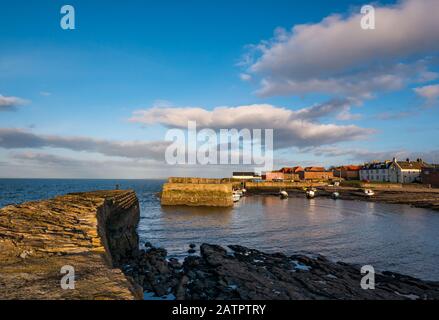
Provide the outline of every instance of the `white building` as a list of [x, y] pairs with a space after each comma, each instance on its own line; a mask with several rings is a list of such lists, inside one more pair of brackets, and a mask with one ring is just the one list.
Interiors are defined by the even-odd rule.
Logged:
[[394, 179], [395, 171], [393, 166], [391, 170], [392, 161], [386, 161], [382, 162], [374, 162], [365, 164], [360, 170], [359, 174], [360, 180], [366, 181], [385, 182], [390, 182]]
[[365, 164], [360, 171], [360, 180], [365, 180], [377, 182], [406, 183], [420, 182], [421, 171], [422, 167], [426, 165], [420, 158], [415, 161], [411, 161], [408, 159], [405, 161], [398, 161], [394, 158], [393, 161], [375, 162]]
[[405, 161], [396, 161], [397, 171], [397, 181], [395, 182], [402, 183], [406, 183], [421, 182], [421, 172], [423, 167], [427, 165], [422, 159], [418, 159], [415, 161], [411, 161], [408, 159]]

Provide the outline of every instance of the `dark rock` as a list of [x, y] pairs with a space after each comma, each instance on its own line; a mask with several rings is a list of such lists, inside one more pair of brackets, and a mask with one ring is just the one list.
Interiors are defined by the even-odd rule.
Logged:
[[170, 257], [168, 264], [169, 262], [170, 267], [174, 269], [181, 269], [182, 267], [181, 263], [177, 260], [179, 259], [171, 258]]
[[196, 248], [196, 245], [192, 243], [188, 246], [192, 249]]
[[152, 242], [145, 242], [144, 247], [148, 249], [153, 247], [151, 243]]
[[303, 255], [296, 255], [289, 257], [281, 253], [269, 254], [239, 246], [229, 246], [235, 255], [227, 254], [226, 250], [220, 246], [203, 244], [200, 249], [202, 255], [197, 259], [186, 258], [183, 265], [190, 282], [185, 293], [185, 299], [398, 299], [422, 298], [439, 299], [439, 284], [394, 274], [390, 275], [385, 273], [376, 275], [376, 290], [364, 290], [359, 286], [362, 276], [359, 268], [346, 264], [334, 263], [321, 256], [311, 257]]
[[390, 299], [394, 300], [415, 299], [439, 299], [439, 283], [424, 281], [411, 277], [389, 272], [377, 273], [375, 290], [362, 290], [360, 284], [362, 276], [359, 267], [341, 262], [335, 263], [322, 256], [294, 255], [290, 256], [280, 253], [269, 254], [237, 245], [228, 246], [233, 254], [228, 253], [223, 247], [216, 245], [202, 244], [200, 248], [200, 256], [188, 255], [182, 265], [174, 258], [167, 260], [165, 254], [167, 250], [154, 248], [143, 254], [141, 261], [143, 267], [139, 268], [131, 267], [132, 272], [138, 272], [135, 277], [143, 286], [144, 290], [153, 291], [158, 297], [172, 292], [178, 300], [216, 299], [237, 300], [256, 300], [275, 299], [279, 300], [298, 299]]
[[187, 252], [190, 254], [195, 254], [196, 252], [197, 251], [193, 249], [189, 249]]

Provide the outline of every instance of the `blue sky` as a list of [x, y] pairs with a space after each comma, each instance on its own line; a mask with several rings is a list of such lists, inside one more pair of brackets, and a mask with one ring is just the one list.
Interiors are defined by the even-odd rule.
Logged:
[[[412, 1], [383, 1], [372, 3], [377, 9], [377, 29], [366, 39], [360, 40], [352, 26], [364, 1], [172, 1], [19, 1], [0, 1], [0, 177], [67, 177], [142, 178], [192, 174], [191, 168], [167, 168], [159, 163], [160, 155], [156, 154], [142, 158], [102, 150], [102, 145], [113, 147], [133, 143], [153, 143], [163, 141], [166, 130], [177, 125], [162, 115], [188, 116], [182, 109], [203, 109], [209, 118], [216, 107], [234, 108], [237, 117], [247, 118], [243, 106], [253, 105], [263, 120], [272, 115], [274, 120], [247, 122], [231, 122], [230, 126], [262, 128], [282, 117], [283, 110], [290, 110], [292, 122], [282, 122], [277, 129], [282, 133], [275, 156], [280, 164], [324, 164], [355, 163], [392, 157], [421, 156], [432, 162], [439, 162], [437, 84], [438, 28], [429, 15], [437, 4], [430, 0], [420, 0], [416, 6]], [[305, 120], [310, 133], [295, 128], [296, 111], [329, 104], [332, 111]], [[60, 9], [65, 3], [75, 7], [76, 30], [60, 29]], [[192, 168], [198, 174], [208, 176], [227, 175], [232, 168], [210, 168]], [[401, 30], [393, 30], [382, 20], [391, 19], [400, 19]], [[357, 50], [360, 41], [370, 41], [371, 49]], [[330, 139], [324, 125], [332, 125], [337, 133]], [[224, 121], [215, 116], [213, 127], [220, 128]], [[415, 12], [426, 14], [423, 19], [412, 21]], [[333, 14], [341, 15], [335, 21], [321, 22]], [[134, 111], [144, 110], [142, 116], [133, 120]], [[347, 102], [341, 106], [334, 106], [334, 100]], [[65, 142], [79, 138], [74, 147]], [[312, 26], [322, 28], [322, 32], [313, 32]], [[332, 36], [336, 41], [324, 44]], [[420, 32], [406, 32], [419, 27]], [[303, 29], [290, 29], [301, 24]]]

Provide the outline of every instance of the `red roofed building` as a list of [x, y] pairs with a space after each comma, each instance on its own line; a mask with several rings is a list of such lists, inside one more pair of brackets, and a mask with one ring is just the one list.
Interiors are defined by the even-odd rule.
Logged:
[[342, 178], [346, 180], [360, 180], [360, 171], [362, 167], [363, 166], [353, 165], [347, 165], [339, 167], [338, 167], [333, 170], [334, 177], [338, 178]]
[[303, 180], [331, 180], [335, 177], [334, 176], [332, 171], [328, 171], [323, 167], [306, 167], [303, 171], [299, 172], [300, 179]]
[[321, 172], [326, 171], [324, 167], [317, 167], [313, 166], [311, 167], [307, 167], [303, 170], [305, 171], [310, 172]]
[[285, 167], [279, 170], [281, 172], [285, 174], [299, 174], [297, 173], [301, 172], [305, 170], [303, 168], [299, 166], [294, 166], [296, 167]]

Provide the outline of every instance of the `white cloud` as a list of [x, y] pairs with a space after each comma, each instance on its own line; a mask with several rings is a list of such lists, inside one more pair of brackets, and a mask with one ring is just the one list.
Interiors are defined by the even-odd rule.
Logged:
[[209, 110], [198, 107], [178, 108], [153, 108], [136, 111], [130, 121], [145, 124], [160, 124], [168, 127], [187, 128], [188, 121], [196, 121], [198, 128], [227, 129], [240, 129], [244, 128], [253, 129], [274, 129], [274, 140], [275, 148], [315, 146], [334, 143], [342, 141], [362, 139], [373, 133], [374, 130], [362, 128], [354, 125], [347, 125], [325, 124], [317, 122], [318, 119], [333, 114], [345, 113], [349, 111], [350, 105], [350, 100], [333, 100], [326, 103], [295, 111], [266, 104], [260, 104], [231, 107], [219, 107]]
[[3, 111], [11, 111], [16, 110], [17, 107], [26, 104], [28, 101], [24, 99], [18, 97], [10, 96], [4, 96], [0, 94], [0, 112]]
[[261, 83], [259, 94], [266, 96], [273, 95], [302, 94], [318, 92], [367, 98], [375, 92], [385, 90], [399, 90], [412, 81], [426, 81], [434, 79], [438, 75], [428, 69], [429, 61], [427, 57], [439, 49], [439, 20], [436, 15], [439, 10], [439, 0], [405, 0], [394, 6], [376, 7], [376, 30], [363, 30], [360, 26], [361, 16], [359, 12], [344, 18], [338, 15], [334, 15], [327, 17], [319, 23], [294, 26], [290, 32], [278, 29], [274, 38], [251, 48], [258, 54], [252, 61], [246, 52], [245, 61], [250, 64], [245, 72], [260, 77]]
[[429, 85], [421, 87], [416, 88], [413, 90], [417, 93], [416, 94], [423, 98], [428, 102], [426, 103], [434, 103], [439, 97], [439, 84], [434, 84], [436, 85]]

